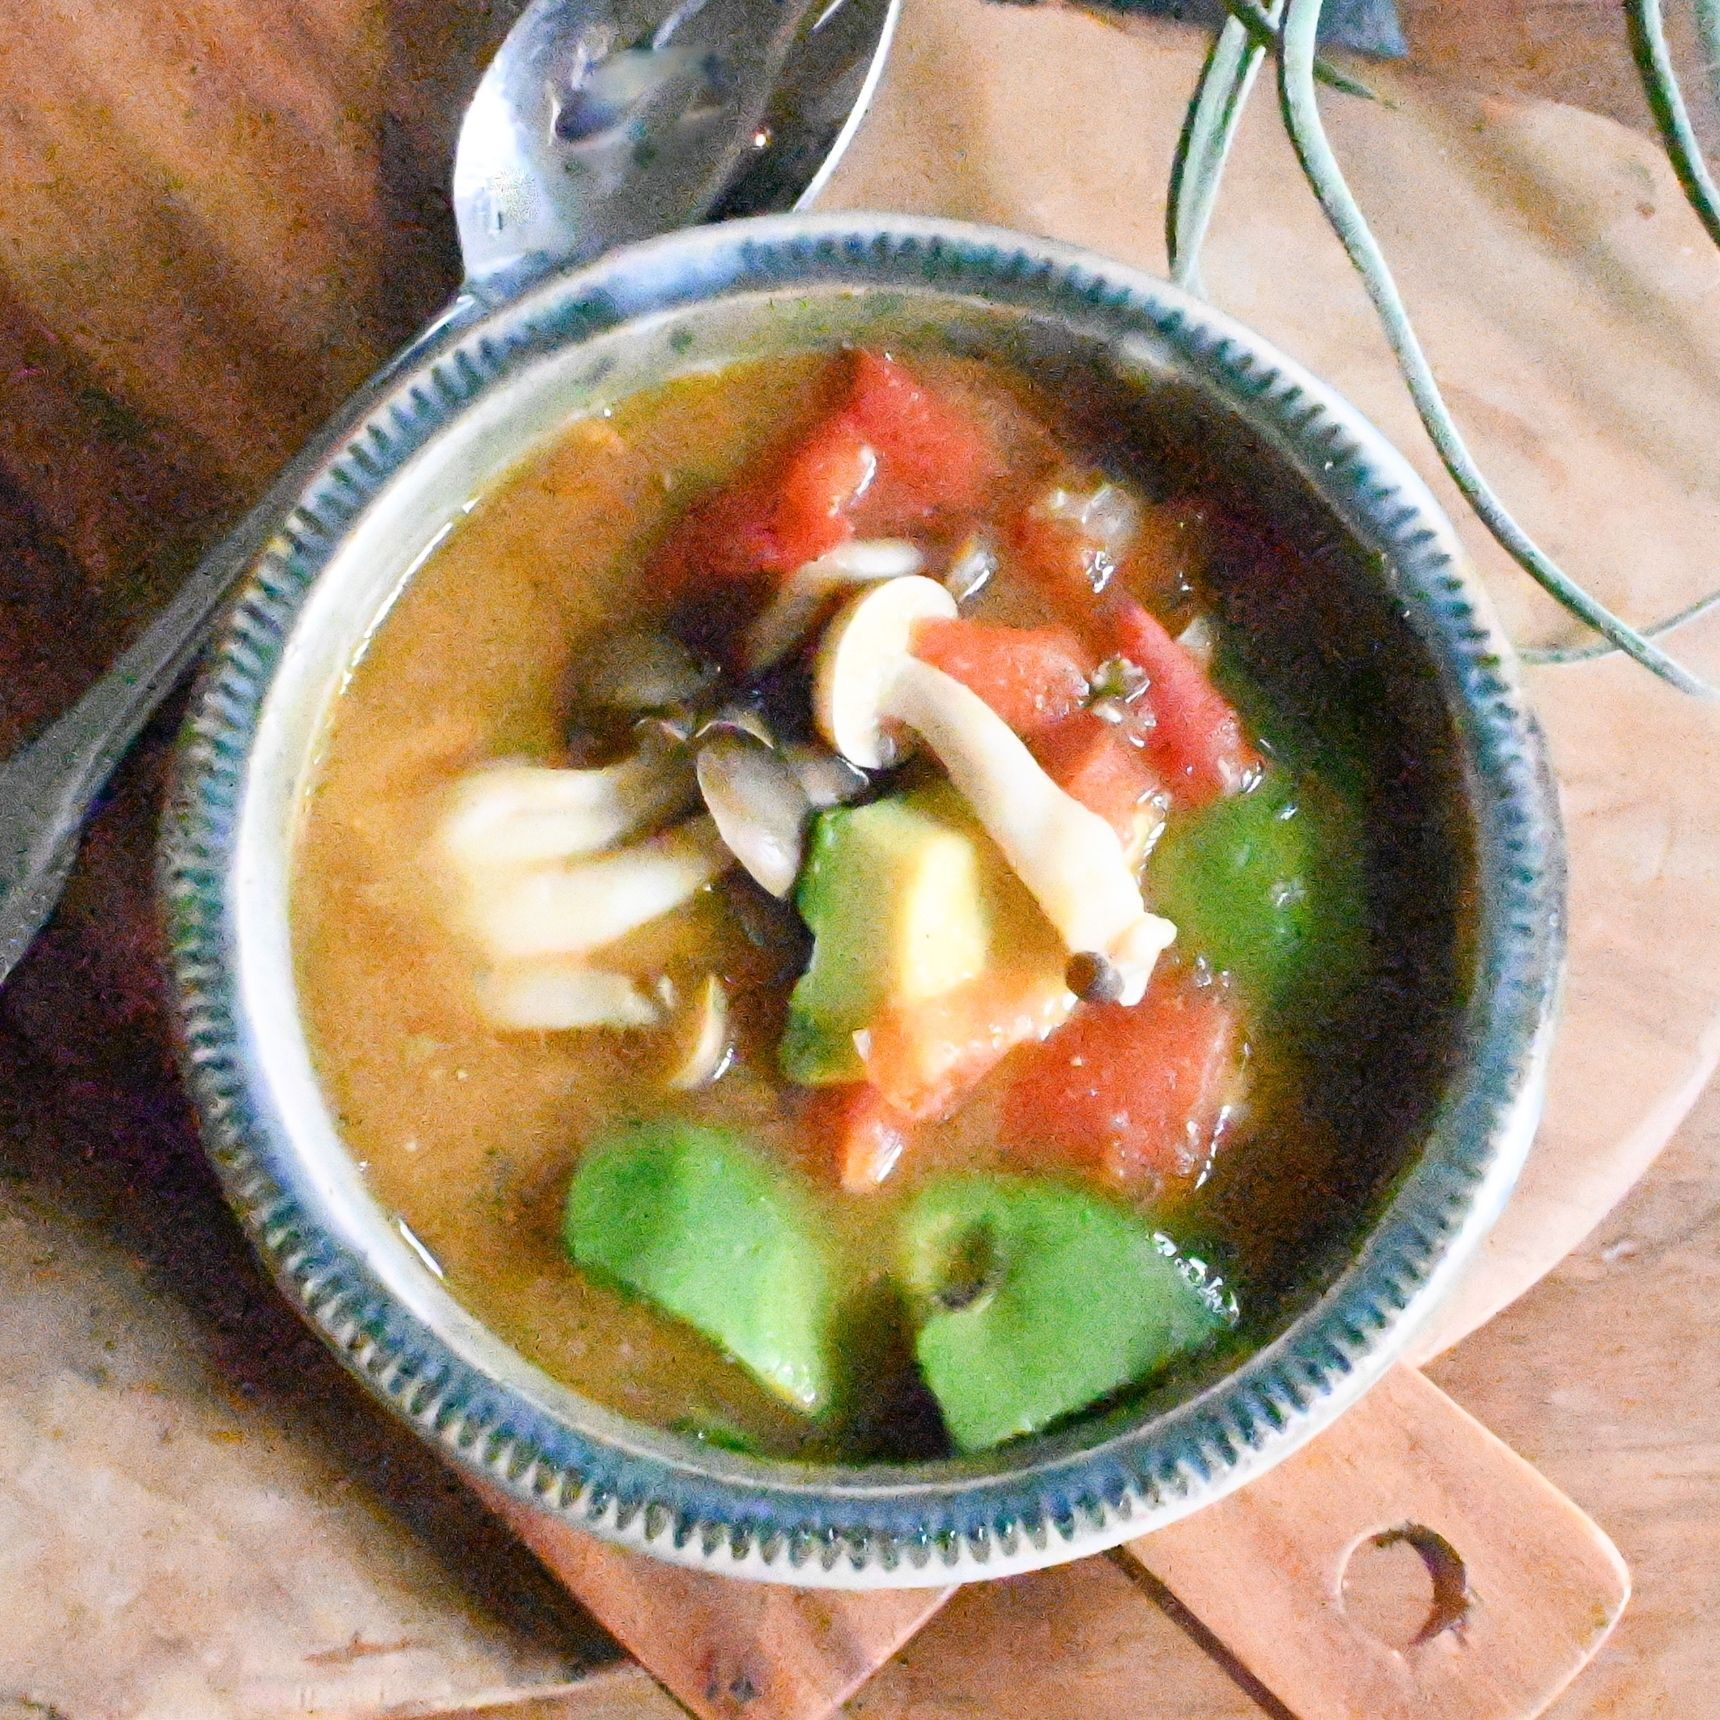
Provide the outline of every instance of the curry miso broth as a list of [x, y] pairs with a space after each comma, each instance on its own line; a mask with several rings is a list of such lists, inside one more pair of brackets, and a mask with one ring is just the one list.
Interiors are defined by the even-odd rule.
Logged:
[[402, 590], [336, 699], [298, 834], [293, 902], [297, 980], [316, 1066], [343, 1135], [373, 1184], [475, 1314], [553, 1376], [629, 1416], [764, 1453], [853, 1461], [982, 1449], [1206, 1369], [1267, 1333], [1332, 1271], [1400, 1168], [1448, 1067], [1461, 985], [1463, 842], [1435, 810], [1452, 802], [1441, 718], [1392, 609], [1363, 581], [1310, 497], [1248, 490], [1262, 463], [1214, 434], [1192, 403], [1040, 381], [948, 354], [844, 352], [779, 357], [688, 376], [562, 431], [499, 481]]

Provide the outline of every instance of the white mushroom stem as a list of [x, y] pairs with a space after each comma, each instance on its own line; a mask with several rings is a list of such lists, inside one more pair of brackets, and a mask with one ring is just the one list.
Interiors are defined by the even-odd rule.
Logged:
[[442, 850], [462, 868], [529, 865], [602, 851], [686, 808], [696, 796], [691, 761], [684, 756], [647, 747], [615, 765], [578, 771], [523, 763], [502, 763], [471, 772], [455, 785], [439, 831]]
[[736, 863], [710, 817], [698, 817], [632, 846], [589, 858], [572, 858], [522, 869], [468, 876], [468, 918], [473, 932], [491, 960], [502, 964], [550, 956], [579, 956], [595, 951], [680, 906]]
[[488, 971], [479, 979], [478, 1000], [485, 1017], [495, 1026], [513, 1030], [562, 1031], [603, 1027], [625, 1029], [654, 1027], [664, 1020], [668, 1011], [660, 995], [632, 976], [589, 968], [580, 958], [562, 957]]
[[925, 559], [914, 545], [902, 540], [874, 539], [850, 541], [803, 565], [789, 574], [749, 632], [744, 664], [749, 674], [756, 674], [784, 658], [803, 641], [821, 609], [833, 594], [845, 587], [917, 574]]
[[709, 973], [700, 981], [684, 1012], [678, 1056], [665, 1084], [673, 1090], [693, 1090], [708, 1084], [723, 1074], [733, 1055], [727, 995], [719, 977]]
[[1073, 953], [1091, 952], [1107, 956], [1123, 974], [1123, 1003], [1138, 1002], [1159, 956], [1176, 936], [1173, 923], [1147, 911], [1122, 845], [1112, 825], [1066, 793], [1045, 773], [1020, 739], [987, 704], [960, 681], [911, 656], [904, 656], [884, 684], [879, 715], [913, 730], [941, 762], [950, 779]]
[[1048, 776], [1012, 729], [968, 686], [912, 655], [913, 630], [924, 620], [955, 615], [957, 602], [940, 583], [915, 575], [877, 585], [851, 599], [823, 637], [816, 667], [813, 708], [821, 732], [848, 761], [868, 770], [895, 761], [905, 736], [923, 739], [1073, 954], [1103, 955], [1120, 971], [1123, 1002], [1139, 1001], [1158, 956], [1176, 935], [1171, 923], [1147, 911], [1123, 845], [1109, 823], [1071, 797]]

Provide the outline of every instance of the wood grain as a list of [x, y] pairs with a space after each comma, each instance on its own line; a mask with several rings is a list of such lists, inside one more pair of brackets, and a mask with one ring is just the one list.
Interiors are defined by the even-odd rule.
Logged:
[[[1303, 1720], [1534, 1720], [1597, 1653], [1619, 1620], [1630, 1592], [1629, 1575], [1614, 1545], [1566, 1496], [1415, 1370], [1399, 1367], [1321, 1437], [1237, 1494], [1119, 1550], [1118, 1558], [1153, 1577], [1221, 1648], [1228, 1662]], [[509, 1512], [525, 1540], [695, 1714], [715, 1720], [825, 1716], [939, 1610], [950, 1593], [828, 1596], [759, 1589], [662, 1567], [542, 1520]], [[435, 1720], [465, 1720], [463, 1709], [441, 1712]], [[572, 1692], [565, 1712], [582, 1713]]]
[[733, 1580], [679, 1568], [609, 1545], [563, 1524], [492, 1498], [530, 1548], [699, 1720], [825, 1720], [943, 1606], [953, 1588], [871, 1593], [805, 1591]]
[[[1414, 1370], [1399, 1367], [1322, 1436], [1246, 1488], [1191, 1518], [1129, 1544], [1125, 1554], [1165, 1584], [1246, 1668], [1303, 1720], [1530, 1720], [1541, 1713], [1597, 1652], [1629, 1599], [1629, 1576], [1616, 1550], [1596, 1525], [1540, 1474]], [[1432, 1589], [1386, 1635], [1356, 1607], [1357, 1566], [1395, 1546]]]
[[[505, 1693], [461, 1703], [456, 1707], [411, 1705], [392, 1708], [380, 1715], [371, 1707], [318, 1714], [317, 1720], [686, 1720], [687, 1711], [635, 1663], [621, 1662], [574, 1683], [522, 1693]], [[1, 1708], [0, 1720], [13, 1720]]]
[[[7, 1219], [7, 1377], [0, 1385], [0, 1519], [11, 1605], [0, 1619], [0, 1703], [52, 1703], [73, 1720], [384, 1710], [532, 1694], [590, 1715], [589, 1693], [552, 1695], [594, 1652], [592, 1639], [411, 1443], [367, 1408], [292, 1324], [244, 1260], [202, 1168], [163, 1056], [147, 866], [160, 736], [121, 783], [49, 942], [0, 999], [0, 1205]], [[0, 740], [54, 710], [148, 609], [207, 532], [452, 284], [451, 239], [440, 211], [446, 123], [491, 9], [438, 0], [49, 0], [36, 29], [0, 42], [0, 366]], [[1664, 175], [1607, 129], [1454, 105], [1433, 139], [1461, 167], [1459, 203], [1408, 173], [1372, 115], [1339, 103], [1331, 117], [1423, 305], [1433, 304], [1436, 359], [1464, 381], [1486, 455], [1597, 563], [1645, 541], [1649, 582], [1712, 564], [1711, 465], [1682, 463], [1656, 421], [1680, 423], [1698, 448], [1714, 344], [1689, 305], [1707, 267]], [[1713, 1141], [1636, 1220], [1439, 1366], [1445, 1383], [1610, 1524], [1643, 1576], [1639, 1603], [1560, 1714], [1706, 1713], [1720, 1661], [1720, 1598], [1707, 1530], [1718, 1502]], [[1525, 1192], [1538, 1203], [1493, 1282], [1517, 1291], [1547, 1264], [1536, 1237], [1572, 1242], [1654, 1154], [1713, 1057], [1707, 969], [1664, 983], [1652, 951], [1706, 939], [1713, 914], [1700, 757], [1713, 738], [1625, 671], [1595, 670], [1543, 689], [1565, 764], [1582, 760], [1590, 861], [1583, 899], [1596, 980], [1572, 998], [1594, 1024], [1555, 1092], [1565, 1108]], [[914, 141], [894, 199], [1072, 233], [1151, 261], [1164, 161], [1192, 60], [1162, 32], [1163, 76], [1121, 31], [1066, 45], [1021, 37], [1026, 14], [959, 15], [925, 0], [908, 14], [929, 74], [894, 110]], [[918, 1720], [1018, 1711], [1106, 1720], [1249, 1715], [1265, 1697], [1104, 1560], [962, 1593], [849, 1709]], [[1226, 303], [1309, 355], [1408, 443], [1342, 280], [1313, 259], [1282, 292], [1284, 248], [1309, 245], [1296, 192], [1244, 163], [1220, 214], [1214, 274]], [[1509, 89], [1552, 7], [1471, 0], [1444, 9], [1437, 47]], [[1442, 275], [1422, 239], [1522, 227], [1570, 267], [1559, 277], [1522, 243], [1502, 266], [1449, 243]], [[667, 1700], [623, 1673], [599, 1693], [604, 1713], [664, 1714]], [[1048, 86], [1083, 120], [1077, 155], [1041, 100]], [[1616, 363], [1643, 376], [1646, 409], [1619, 412]], [[1241, 240], [1246, 210], [1264, 222], [1265, 263]], [[1568, 11], [1615, 33], [1610, 5]], [[1528, 177], [1543, 200], [1529, 208], [1504, 191]], [[1580, 262], [1611, 297], [1585, 298]], [[1029, 144], [1006, 166], [997, 135]], [[1272, 160], [1256, 126], [1248, 159]], [[1012, 98], [1011, 62], [1033, 74]], [[1419, 3], [1411, 34], [1434, 42]]]
[[1622, 5], [1613, 0], [1400, 0], [1400, 10], [1415, 65], [1452, 75], [1472, 87], [1564, 102], [1645, 130], [1652, 124], [1631, 56]]
[[[1653, 125], [1631, 49], [1624, 7], [1615, 0], [1399, 0], [1415, 66], [1448, 75], [1475, 89], [1567, 103], [1647, 133]], [[1690, 5], [1674, 4], [1664, 8], [1666, 32], [1692, 121], [1711, 158], [1720, 141], [1720, 113], [1704, 73]]]

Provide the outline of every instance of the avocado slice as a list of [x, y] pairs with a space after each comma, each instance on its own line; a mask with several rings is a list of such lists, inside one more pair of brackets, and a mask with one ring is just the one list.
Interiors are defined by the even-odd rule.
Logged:
[[834, 1397], [837, 1373], [832, 1335], [834, 1294], [832, 1264], [813, 1212], [782, 1174], [734, 1134], [672, 1118], [624, 1124], [587, 1146], [568, 1190], [562, 1229], [565, 1250], [583, 1270], [635, 1294], [690, 1325], [734, 1357], [771, 1391], [808, 1415], [821, 1411]]
[[1357, 961], [1364, 924], [1363, 887], [1358, 834], [1346, 803], [1311, 780], [1296, 781], [1281, 772], [1271, 772], [1251, 791], [1175, 817], [1149, 859], [1147, 890], [1156, 908], [1178, 925], [1179, 947], [1231, 973], [1249, 1001], [1262, 1008], [1280, 1008], [1316, 976], [1326, 985], [1346, 978]]
[[816, 938], [810, 964], [794, 988], [778, 1060], [788, 1079], [808, 1086], [858, 1080], [865, 1074], [852, 1037], [871, 1023], [886, 1005], [918, 1002], [951, 991], [984, 971], [992, 943], [983, 832], [963, 817], [954, 793], [921, 792], [823, 812], [816, 819], [796, 894], [797, 907]]
[[1134, 1214], [1094, 1194], [1049, 1181], [973, 1173], [940, 1179], [923, 1189], [904, 1214], [898, 1267], [918, 1320], [916, 1356], [957, 1448], [971, 1453], [1043, 1428], [1205, 1346], [1235, 1321], [1235, 1306], [1221, 1285]]

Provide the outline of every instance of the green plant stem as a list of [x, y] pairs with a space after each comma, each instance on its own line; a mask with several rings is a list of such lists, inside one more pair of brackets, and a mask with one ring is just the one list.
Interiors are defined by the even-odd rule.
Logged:
[[[1204, 294], [1199, 272], [1199, 255], [1211, 218], [1234, 135], [1264, 53], [1235, 16], [1224, 21], [1209, 50], [1177, 144], [1166, 208], [1166, 250], [1173, 280], [1193, 293]], [[1283, 0], [1274, 0], [1268, 17], [1275, 26]]]
[[[1281, 35], [1280, 19], [1283, 0], [1271, 0], [1270, 8], [1260, 0], [1222, 0], [1226, 11], [1247, 33], [1257, 48], [1264, 52], [1277, 52]], [[1315, 58], [1312, 75], [1333, 89], [1369, 100], [1378, 99], [1368, 87], [1344, 73], [1323, 59]]]
[[1710, 174], [1675, 73], [1665, 33], [1660, 0], [1626, 0], [1632, 45], [1646, 96], [1670, 160], [1690, 204], [1715, 244], [1720, 246], [1720, 194]]
[[1450, 414], [1386, 262], [1344, 178], [1321, 123], [1313, 74], [1314, 50], [1322, 0], [1287, 0], [1281, 37], [1279, 88], [1285, 123], [1306, 176], [1329, 221], [1365, 285], [1424, 426], [1446, 468], [1474, 512], [1509, 555], [1561, 605], [1652, 672], [1687, 693], [1714, 699], [1720, 692], [1588, 594], [1533, 542], [1481, 474]]
[[[1581, 646], [1520, 647], [1519, 655], [1525, 663], [1538, 666], [1571, 665], [1593, 661], [1617, 653], [1619, 647], [1605, 640]], [[1658, 640], [1720, 609], [1720, 588], [1709, 592], [1680, 610], [1640, 630], [1645, 638]]]

